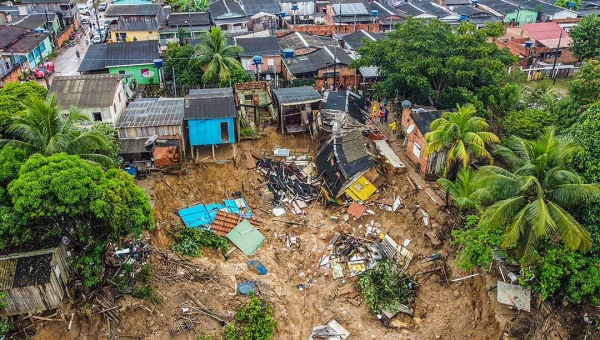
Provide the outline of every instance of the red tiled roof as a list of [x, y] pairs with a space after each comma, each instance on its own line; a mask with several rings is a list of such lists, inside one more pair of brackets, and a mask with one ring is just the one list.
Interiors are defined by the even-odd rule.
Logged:
[[557, 23], [553, 22], [549, 22], [545, 23], [537, 23], [527, 24], [523, 25], [523, 30], [529, 33], [530, 37], [536, 40], [543, 40], [558, 39], [562, 33], [563, 40], [564, 39], [569, 37], [568, 33], [563, 30]]
[[[212, 224], [211, 230], [218, 235], [224, 237], [240, 223], [244, 218], [238, 215], [229, 213], [223, 211], [219, 211], [216, 216], [215, 220]], [[254, 227], [262, 225], [262, 223], [256, 220], [248, 219], [248, 220]]]

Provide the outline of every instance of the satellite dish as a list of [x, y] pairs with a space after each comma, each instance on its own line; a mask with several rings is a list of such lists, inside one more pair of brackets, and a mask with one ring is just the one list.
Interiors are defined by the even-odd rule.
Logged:
[[144, 144], [146, 147], [152, 145], [157, 140], [158, 136], [159, 135], [153, 135], [148, 138]]
[[416, 125], [412, 124], [407, 128], [407, 134], [409, 134], [413, 132], [415, 128], [415, 126]]
[[142, 73], [142, 76], [145, 78], [150, 78], [154, 77], [154, 75], [155, 73], [149, 70], [147, 71]]

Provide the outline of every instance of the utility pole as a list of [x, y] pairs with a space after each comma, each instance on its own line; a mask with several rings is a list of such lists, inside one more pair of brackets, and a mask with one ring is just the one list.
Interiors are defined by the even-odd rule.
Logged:
[[100, 30], [99, 20], [98, 13], [98, 7], [99, 3], [97, 2], [100, 0], [94, 0], [93, 3], [93, 9], [95, 14], [96, 20], [96, 33], [98, 33], [99, 34], [102, 41], [103, 43], [106, 37], [103, 37], [102, 30]]
[[559, 38], [559, 39], [556, 50], [555, 51], [555, 55], [553, 67], [552, 71], [553, 79], [553, 85], [554, 85], [556, 81], [557, 73], [555, 70], [556, 68], [559, 50], [563, 32], [563, 30], [562, 29]]
[[[48, 78], [46, 72], [45, 61], [40, 47], [40, 43], [39, 39], [36, 39], [37, 43], [37, 47], [40, 58], [41, 63], [42, 67], [43, 77], [45, 81], [46, 87], [48, 90], [50, 86]], [[38, 38], [41, 36], [39, 34], [35, 36]]]
[[[335, 45], [334, 46], [334, 52], [333, 61], [334, 65], [333, 78], [333, 87], [335, 91], [336, 83], [336, 77], [337, 61], [336, 57], [337, 53], [337, 41], [332, 36]], [[341, 30], [341, 21], [342, 9], [342, 5], [341, 1], [338, 1], [339, 7], [339, 18], [338, 22]], [[334, 34], [336, 33], [337, 29], [334, 29]]]

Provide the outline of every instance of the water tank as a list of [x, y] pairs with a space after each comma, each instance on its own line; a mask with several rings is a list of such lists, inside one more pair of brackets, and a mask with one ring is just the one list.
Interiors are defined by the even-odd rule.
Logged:
[[295, 54], [295, 51], [292, 49], [285, 49], [283, 50], [284, 58], [293, 58]]
[[280, 14], [279, 15], [281, 18], [285, 18], [286, 16], [286, 12], [282, 11], [278, 13]]
[[464, 14], [461, 14], [460, 19], [462, 21], [467, 21], [468, 19], [468, 15]]
[[568, 8], [573, 9], [575, 6], [575, 2], [568, 2]]
[[525, 47], [527, 48], [531, 48], [533, 44], [533, 41], [526, 41], [525, 43]]
[[153, 61], [154, 67], [159, 68], [161, 68], [163, 65], [163, 60], [161, 59], [154, 59]]
[[472, 0], [472, 4], [473, 6], [477, 6], [478, 4], [478, 0]]
[[377, 17], [378, 17], [378, 10], [372, 10], [371, 13], [372, 16]]
[[252, 60], [255, 65], [258, 65], [263, 63], [263, 58], [260, 56], [253, 56]]
[[412, 104], [411, 103], [411, 102], [407, 100], [403, 100], [401, 104], [403, 108], [410, 108]]
[[299, 8], [297, 4], [293, 4], [291, 7], [291, 8], [293, 11], [297, 11]]

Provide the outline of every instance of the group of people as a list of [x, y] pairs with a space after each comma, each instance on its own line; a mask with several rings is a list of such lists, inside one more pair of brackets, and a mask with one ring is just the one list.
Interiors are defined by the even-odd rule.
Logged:
[[[380, 102], [379, 106], [376, 104], [373, 105], [373, 109], [371, 118], [373, 122], [375, 122], [378, 114], [379, 114], [379, 121], [382, 125], [383, 124], [388, 122], [388, 117], [390, 112], [388, 106], [388, 99], [384, 97], [383, 103]], [[397, 123], [395, 119], [394, 122], [390, 124], [391, 129], [393, 134], [396, 134], [397, 127]]]

